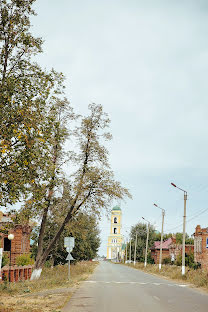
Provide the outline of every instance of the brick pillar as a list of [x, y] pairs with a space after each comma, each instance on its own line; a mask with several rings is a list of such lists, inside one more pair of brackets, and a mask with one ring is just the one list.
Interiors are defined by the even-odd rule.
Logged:
[[28, 267], [25, 267], [24, 270], [24, 279], [27, 280], [28, 278]]
[[31, 265], [28, 269], [28, 279], [30, 279], [32, 274], [32, 269]]
[[18, 282], [19, 280], [19, 269], [16, 265], [14, 268], [14, 272], [15, 282]]
[[24, 271], [23, 267], [19, 267], [19, 278], [22, 282], [24, 279]]
[[14, 267], [11, 267], [10, 270], [10, 282], [14, 282], [15, 281], [14, 274]]

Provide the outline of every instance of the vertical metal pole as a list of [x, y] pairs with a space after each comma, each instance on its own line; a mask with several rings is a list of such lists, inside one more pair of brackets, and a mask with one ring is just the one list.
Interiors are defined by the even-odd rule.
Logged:
[[186, 230], [186, 207], [187, 193], [188, 192], [184, 191], [184, 210], [183, 225], [183, 243], [182, 248], [183, 246], [182, 253], [182, 275], [185, 275], [185, 246]]
[[162, 209], [162, 225], [161, 236], [160, 251], [159, 266], [159, 270], [161, 270], [162, 264], [162, 250], [163, 236], [164, 221], [164, 217], [165, 213], [164, 209]]
[[146, 246], [145, 257], [145, 261], [144, 265], [146, 268], [147, 262], [147, 253], [148, 247], [149, 233], [149, 223], [148, 221], [147, 229], [147, 233]]
[[70, 280], [70, 260], [69, 258], [68, 265], [68, 280]]
[[130, 264], [131, 262], [131, 237], [130, 239], [130, 245], [129, 258]]
[[135, 267], [136, 259], [136, 254], [137, 240], [137, 231], [136, 233], [136, 237], [135, 244], [134, 257], [134, 265]]
[[11, 281], [11, 245], [10, 247], [10, 261], [9, 274], [9, 284]]
[[126, 263], [127, 261], [127, 243], [128, 241], [126, 239]]

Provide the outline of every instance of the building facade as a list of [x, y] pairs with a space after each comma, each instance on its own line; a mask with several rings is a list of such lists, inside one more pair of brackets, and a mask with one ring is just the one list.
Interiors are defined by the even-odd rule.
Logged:
[[[169, 238], [165, 241], [162, 244], [162, 260], [164, 260], [166, 258], [170, 258], [173, 263], [179, 255], [182, 255], [182, 244], [178, 244], [176, 243], [176, 239], [173, 235], [173, 237]], [[160, 253], [160, 241], [156, 241], [151, 249], [151, 256], [154, 260], [155, 264], [157, 264], [159, 263]], [[194, 245], [185, 244], [185, 253], [188, 254], [194, 253]]]
[[[0, 212], [0, 248], [3, 248], [3, 254], [7, 252], [9, 259], [11, 253], [11, 264], [14, 265], [16, 264], [16, 257], [17, 257], [23, 254], [31, 252], [30, 251], [30, 236], [32, 228], [29, 225], [13, 224], [11, 217], [4, 213]], [[14, 235], [14, 239], [9, 241], [8, 236], [8, 232]], [[9, 230], [5, 230], [8, 226]]]
[[194, 261], [201, 264], [201, 268], [208, 271], [208, 228], [201, 228], [201, 226], [199, 225], [197, 225], [194, 235]]
[[123, 255], [123, 248], [122, 250], [123, 242], [123, 237], [121, 233], [122, 223], [122, 212], [120, 206], [116, 206], [112, 209], [111, 213], [111, 217], [110, 234], [108, 237], [107, 252], [107, 259], [115, 261], [119, 261], [122, 259]]

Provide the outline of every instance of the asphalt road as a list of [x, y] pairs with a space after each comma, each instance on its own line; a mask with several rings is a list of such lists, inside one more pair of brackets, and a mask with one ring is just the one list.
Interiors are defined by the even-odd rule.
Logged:
[[166, 280], [122, 265], [105, 262], [100, 262], [94, 273], [87, 281], [83, 282], [80, 288], [74, 293], [69, 302], [62, 311], [65, 312], [147, 312], [208, 312], [208, 295], [198, 290], [189, 287], [181, 283], [177, 283], [174, 281]]

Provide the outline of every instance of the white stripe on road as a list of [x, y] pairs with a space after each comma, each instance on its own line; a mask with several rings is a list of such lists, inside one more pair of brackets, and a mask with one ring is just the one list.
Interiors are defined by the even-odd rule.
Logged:
[[192, 285], [184, 284], [173, 284], [159, 283], [153, 282], [155, 283], [145, 282], [128, 281], [125, 282], [121, 281], [99, 281], [87, 280], [89, 281], [85, 281], [85, 283], [97, 283], [112, 284], [110, 283], [117, 284], [132, 284], [136, 285], [134, 284], [143, 285], [151, 285], [158, 286], [163, 285], [171, 287], [175, 286], [182, 287], [187, 287]]

